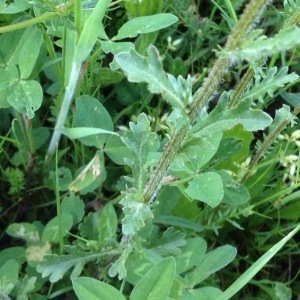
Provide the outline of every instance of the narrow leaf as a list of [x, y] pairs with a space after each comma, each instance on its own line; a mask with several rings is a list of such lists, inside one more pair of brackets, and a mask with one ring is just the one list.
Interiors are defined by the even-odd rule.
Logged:
[[99, 36], [102, 38], [106, 39], [107, 37], [105, 33], [104, 28], [102, 21], [108, 6], [111, 0], [101, 0], [103, 1], [98, 1], [90, 16], [88, 18], [85, 23], [82, 31], [75, 51], [74, 62], [79, 65], [85, 60], [92, 50]]
[[270, 260], [286, 243], [289, 240], [300, 230], [300, 224], [286, 236], [277, 243], [270, 249], [261, 257], [244, 273], [228, 288], [225, 291], [221, 296], [216, 299], [218, 300], [226, 300], [230, 299], [248, 283]]

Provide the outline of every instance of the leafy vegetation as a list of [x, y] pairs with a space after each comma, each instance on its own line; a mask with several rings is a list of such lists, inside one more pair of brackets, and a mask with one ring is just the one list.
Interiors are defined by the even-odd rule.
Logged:
[[166, 0], [120, 1], [60, 0], [4, 1], [0, 3], [0, 156], [1, 204], [0, 295], [1, 299], [158, 299], [295, 299], [299, 294], [299, 251], [300, 187], [299, 66], [299, 40], [300, 0], [273, 1], [259, 0], [244, 1]]

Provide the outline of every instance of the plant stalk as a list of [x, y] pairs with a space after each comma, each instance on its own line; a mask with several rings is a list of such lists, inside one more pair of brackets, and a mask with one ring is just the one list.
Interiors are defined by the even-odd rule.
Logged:
[[[180, 148], [189, 132], [190, 126], [183, 126], [179, 131], [175, 132], [167, 144], [162, 157], [158, 165], [145, 190], [144, 189], [143, 201], [147, 203], [154, 201], [161, 186], [161, 182], [167, 171], [175, 155], [179, 152]], [[196, 91], [193, 102], [189, 109], [189, 117], [191, 126], [195, 123], [198, 116], [203, 107], [207, 105], [211, 97], [218, 87], [222, 79], [232, 63], [230, 58], [222, 57], [217, 59], [207, 78], [205, 80], [201, 88]], [[265, 7], [270, 1], [266, 0], [251, 0], [245, 9], [239, 20], [236, 24], [231, 35], [229, 37], [225, 46], [225, 50], [234, 50], [238, 47], [242, 40], [255, 25], [259, 20]]]

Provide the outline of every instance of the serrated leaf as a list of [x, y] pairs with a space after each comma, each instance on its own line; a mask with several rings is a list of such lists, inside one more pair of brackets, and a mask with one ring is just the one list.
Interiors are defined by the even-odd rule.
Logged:
[[125, 216], [122, 220], [122, 230], [123, 234], [128, 235], [128, 236], [133, 235], [139, 230], [145, 226], [145, 221], [153, 218], [153, 213], [148, 205], [142, 202], [140, 201], [142, 200], [137, 201], [132, 195], [129, 194], [119, 202], [123, 205], [123, 209]]
[[211, 275], [228, 265], [235, 257], [237, 253], [237, 249], [235, 247], [228, 245], [224, 245], [213, 250], [207, 253], [204, 257], [201, 263], [190, 273], [185, 276], [189, 286], [191, 287], [196, 285], [203, 281]]
[[169, 257], [160, 261], [158, 264], [154, 265], [136, 285], [132, 291], [130, 296], [130, 300], [138, 300], [142, 299], [153, 300], [163, 300], [167, 299], [175, 276], [176, 266], [175, 261], [173, 257]]
[[42, 274], [43, 278], [50, 276], [49, 280], [53, 283], [59, 281], [64, 275], [67, 271], [74, 267], [78, 265], [82, 266], [88, 262], [97, 260], [101, 254], [97, 253], [93, 253], [91, 252], [87, 253], [76, 251], [78, 252], [66, 255], [46, 255], [41, 263], [37, 267], [37, 271]]
[[227, 109], [227, 105], [229, 97], [228, 93], [224, 92], [221, 96], [217, 105], [208, 115], [206, 109], [203, 109], [196, 123], [193, 127], [191, 131], [195, 136], [206, 136], [214, 134], [219, 132], [223, 132], [229, 129], [238, 124], [242, 124], [247, 131], [254, 131], [261, 130], [271, 124], [272, 118], [267, 114], [261, 110], [257, 109], [252, 109], [251, 107], [252, 99], [246, 99], [238, 104], [237, 106], [231, 109]]
[[198, 200], [206, 203], [213, 208], [217, 206], [221, 201], [224, 195], [224, 189], [222, 180], [219, 174], [212, 172], [206, 172], [204, 173], [198, 174], [188, 183], [188, 187], [184, 190], [188, 196], [195, 200]]
[[[116, 55], [115, 59], [120, 67], [126, 74], [129, 81], [134, 82], [147, 82], [150, 92], [155, 93], [161, 93], [162, 95], [173, 107], [178, 109], [182, 111], [183, 115], [185, 115], [184, 105], [186, 98], [180, 93], [174, 89], [174, 80], [170, 81], [163, 69], [161, 59], [157, 50], [154, 46], [150, 45], [147, 51], [148, 57], [146, 58], [137, 53], [136, 51], [132, 50], [129, 52], [123, 52]], [[189, 91], [187, 91], [185, 95], [189, 95]], [[182, 83], [180, 83], [181, 87], [182, 89]]]
[[272, 97], [277, 88], [283, 87], [285, 84], [292, 83], [300, 77], [295, 73], [288, 74], [288, 67], [282, 67], [277, 73], [277, 67], [272, 67], [274, 68], [269, 69], [265, 75], [261, 69], [259, 73], [255, 75], [255, 81], [253, 86], [242, 96], [241, 101], [249, 97], [252, 99], [256, 99], [263, 103], [264, 98], [267, 93]]
[[160, 145], [156, 143], [157, 138], [156, 134], [150, 132], [150, 122], [146, 114], [142, 113], [137, 117], [137, 123], [130, 122], [129, 127], [130, 125], [131, 132], [121, 137], [122, 140], [125, 144], [130, 150], [132, 154], [131, 159], [127, 157], [125, 159], [125, 163], [131, 167], [134, 181], [133, 180], [133, 185], [137, 192], [142, 192], [145, 187], [146, 183], [149, 178], [147, 160], [150, 150], [153, 150], [153, 146], [156, 148]]
[[31, 80], [19, 80], [12, 85], [9, 89], [9, 92], [7, 98], [8, 103], [16, 109], [20, 113], [28, 116], [30, 119], [34, 117], [34, 112], [41, 106], [43, 95], [42, 87], [37, 81]]
[[88, 277], [81, 277], [73, 280], [72, 282], [74, 290], [79, 300], [106, 300], [110, 299], [117, 300], [126, 300], [126, 299], [122, 294], [122, 293], [112, 286], [107, 283]]
[[160, 13], [162, 14], [157, 14], [149, 16], [138, 17], [130, 20], [125, 23], [119, 30], [117, 35], [111, 39], [114, 40], [118, 40], [126, 38], [131, 38], [135, 37], [140, 34], [148, 33], [156, 31], [162, 29], [171, 25], [178, 21], [178, 18], [172, 14], [168, 13]]

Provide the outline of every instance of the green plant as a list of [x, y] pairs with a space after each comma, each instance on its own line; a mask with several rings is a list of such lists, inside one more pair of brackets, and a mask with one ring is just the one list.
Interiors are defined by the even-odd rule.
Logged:
[[[300, 1], [286, 1], [284, 8], [277, 7], [275, 11], [282, 11], [283, 25], [277, 25], [275, 12], [267, 6], [271, 1], [249, 1], [239, 18], [236, 14], [244, 2], [213, 1], [209, 4], [207, 18], [199, 19], [198, 11], [206, 1], [188, 1], [188, 12], [181, 1], [157, 1], [156, 6], [145, 0], [141, 3], [101, 1], [94, 3], [76, 0], [67, 3], [60, 1], [22, 1], [14, 7], [3, 3], [2, 13], [21, 14], [12, 24], [1, 27], [0, 48], [0, 107], [15, 120], [3, 124], [12, 131], [3, 135], [2, 152], [9, 160], [2, 159], [2, 177], [9, 181], [24, 208], [30, 204], [33, 213], [26, 220], [22, 214], [11, 215], [11, 201], [5, 197], [8, 208], [2, 215], [5, 221], [12, 217], [6, 230], [7, 236], [23, 240], [22, 246], [5, 247], [0, 253], [0, 293], [4, 298], [10, 296], [22, 299], [65, 297], [89, 299], [229, 299], [239, 292], [250, 299], [257, 294], [264, 299], [288, 299], [299, 291], [295, 284], [298, 274], [276, 278], [279, 271], [265, 271], [270, 277], [253, 278], [274, 256], [280, 258], [279, 249], [286, 249], [283, 255], [300, 252], [294, 235], [300, 230], [297, 200], [299, 196], [299, 142], [297, 118], [300, 108], [296, 98], [299, 79], [293, 61], [298, 57], [299, 31], [297, 27]], [[268, 111], [281, 94], [286, 101], [271, 117]], [[43, 191], [41, 199], [32, 205], [28, 200], [37, 187]], [[49, 123], [54, 129], [48, 148]], [[257, 243], [255, 247], [248, 242], [247, 235]], [[186, 37], [194, 37], [193, 48]], [[225, 45], [212, 53], [218, 43]], [[42, 209], [45, 213], [41, 220], [38, 212]], [[272, 28], [266, 30], [268, 17]], [[209, 43], [200, 33], [209, 36]]]

